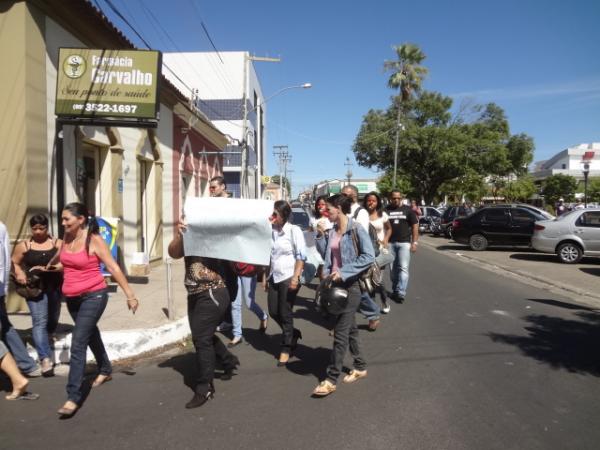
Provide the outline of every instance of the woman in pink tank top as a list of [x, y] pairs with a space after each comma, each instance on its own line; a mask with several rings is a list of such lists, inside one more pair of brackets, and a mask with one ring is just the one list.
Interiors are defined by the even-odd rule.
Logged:
[[99, 227], [95, 217], [89, 217], [87, 207], [80, 203], [70, 203], [62, 210], [62, 223], [65, 232], [63, 244], [58, 255], [61, 264], [53, 266], [51, 261], [46, 270], [63, 270], [64, 276], [62, 291], [67, 300], [67, 307], [75, 324], [72, 332], [69, 373], [67, 387], [68, 401], [57, 411], [60, 416], [72, 416], [79, 407], [82, 400], [82, 387], [88, 345], [94, 355], [99, 372], [91, 387], [97, 387], [111, 379], [112, 367], [104, 346], [97, 324], [107, 304], [108, 298], [107, 287], [99, 268], [101, 261], [125, 293], [127, 298], [127, 306], [134, 314], [140, 304], [118, 265], [112, 257], [109, 248], [99, 234]]

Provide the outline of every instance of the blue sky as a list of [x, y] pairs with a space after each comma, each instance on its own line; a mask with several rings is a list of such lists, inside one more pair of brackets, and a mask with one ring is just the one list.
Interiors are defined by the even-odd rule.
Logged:
[[[293, 157], [291, 175], [294, 191], [325, 179], [344, 177], [346, 156], [353, 160], [351, 145], [368, 110], [387, 107], [394, 92], [387, 88], [387, 76], [382, 70], [384, 60], [394, 58], [393, 45], [409, 41], [418, 44], [428, 57], [424, 62], [430, 71], [424, 87], [454, 97], [456, 105], [466, 100], [478, 103], [495, 102], [505, 110], [513, 133], [525, 133], [535, 138], [535, 160], [547, 159], [568, 146], [600, 140], [600, 0], [545, 1], [512, 0], [492, 1], [340, 1], [237, 1], [220, 2], [199, 0], [111, 0], [155, 48], [165, 51], [212, 51], [212, 46], [202, 31], [200, 21], [204, 22], [218, 51], [247, 51], [258, 56], [273, 56], [282, 58], [281, 63], [255, 63], [265, 97], [284, 87], [309, 82], [314, 86], [309, 90], [289, 90], [268, 102], [268, 146], [287, 144]], [[157, 30], [142, 7], [141, 2], [158, 18], [175, 43], [176, 47]], [[140, 42], [127, 27], [111, 13], [104, 0], [96, 0], [105, 12], [135, 43]], [[373, 178], [377, 173], [353, 163], [354, 177]], [[268, 166], [269, 175], [277, 173], [277, 166], [270, 150]]]

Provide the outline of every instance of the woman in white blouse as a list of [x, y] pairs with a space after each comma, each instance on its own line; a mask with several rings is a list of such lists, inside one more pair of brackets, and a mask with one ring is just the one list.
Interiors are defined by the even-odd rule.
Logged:
[[281, 350], [277, 366], [281, 367], [285, 366], [296, 347], [298, 341], [302, 336], [299, 330], [293, 327], [293, 308], [296, 296], [300, 287], [300, 279], [306, 257], [306, 249], [304, 236], [300, 228], [288, 222], [291, 212], [289, 204], [283, 200], [275, 201], [273, 213], [271, 217], [272, 229], [272, 241], [271, 258], [268, 281], [268, 304], [269, 314], [282, 329], [282, 337]]
[[[380, 196], [375, 192], [371, 192], [364, 197], [363, 206], [369, 214], [369, 219], [370, 223], [374, 228], [377, 234], [379, 249], [376, 249], [376, 261], [381, 269], [387, 265], [392, 263], [394, 259], [393, 255], [388, 249], [388, 244], [385, 238], [387, 232], [391, 227], [388, 216], [383, 209], [383, 203]], [[390, 312], [390, 307], [387, 301], [387, 295], [383, 285], [378, 287], [376, 291], [380, 294], [382, 306], [381, 312], [385, 314]]]

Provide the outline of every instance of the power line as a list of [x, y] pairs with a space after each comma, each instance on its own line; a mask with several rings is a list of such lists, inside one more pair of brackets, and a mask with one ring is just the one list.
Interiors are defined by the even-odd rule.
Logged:
[[[152, 49], [152, 47], [136, 29], [115, 6], [110, 0], [104, 0], [112, 11], [129, 27], [148, 49]], [[214, 113], [222, 119], [219, 120], [224, 120], [233, 125], [241, 128], [243, 126], [231, 121], [223, 116], [202, 99], [198, 98], [197, 100], [201, 103], [205, 105], [207, 109]], [[167, 64], [163, 62], [163, 67], [170, 71], [176, 79], [192, 93], [194, 92], [192, 88], [179, 77]], [[97, 0], [93, 0], [100, 12], [103, 12]], [[194, 71], [196, 71], [191, 64], [187, 61]], [[164, 30], [162, 31], [169, 35]]]

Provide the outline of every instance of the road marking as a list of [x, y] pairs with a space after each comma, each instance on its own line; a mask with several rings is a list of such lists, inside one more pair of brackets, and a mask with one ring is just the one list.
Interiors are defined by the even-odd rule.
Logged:
[[491, 313], [494, 314], [504, 316], [510, 316], [510, 315], [507, 311], [499, 310], [492, 310]]

